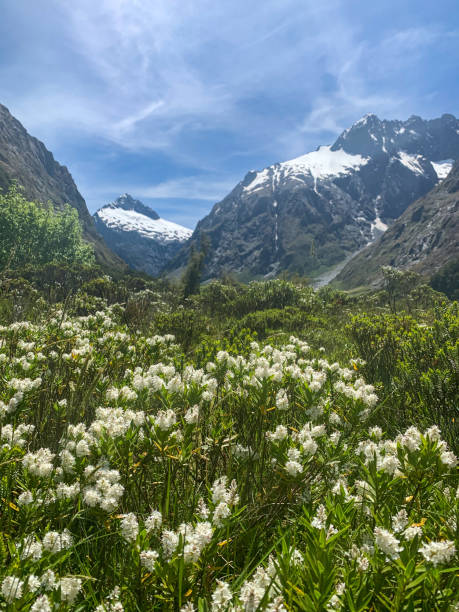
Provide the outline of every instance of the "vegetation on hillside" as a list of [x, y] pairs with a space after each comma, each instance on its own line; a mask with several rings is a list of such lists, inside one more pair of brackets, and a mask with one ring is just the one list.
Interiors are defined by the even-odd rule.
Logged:
[[430, 284], [437, 291], [442, 292], [452, 300], [459, 300], [459, 258], [451, 261], [437, 272], [432, 278]]
[[186, 298], [182, 287], [133, 275], [115, 281], [91, 266], [49, 264], [2, 273], [0, 301], [0, 569], [0, 598], [7, 610], [181, 610], [185, 611], [388, 610], [455, 610], [459, 606], [457, 432], [459, 343], [459, 309], [444, 296], [423, 285], [360, 296], [279, 280], [241, 285], [231, 281], [210, 283]]
[[6, 193], [0, 193], [0, 270], [22, 268], [28, 264], [41, 265], [49, 263], [69, 264], [78, 263], [92, 264], [94, 260], [93, 248], [83, 240], [77, 210], [67, 205], [60, 210], [56, 210], [51, 204], [45, 205], [27, 200], [16, 185], [12, 185]]

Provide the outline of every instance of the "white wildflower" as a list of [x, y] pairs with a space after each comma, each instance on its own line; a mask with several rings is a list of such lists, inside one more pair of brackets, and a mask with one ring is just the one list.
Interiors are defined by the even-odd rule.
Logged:
[[399, 542], [392, 533], [387, 530], [382, 528], [376, 527], [374, 530], [375, 541], [379, 549], [383, 552], [389, 557], [396, 560], [399, 556], [399, 554], [403, 549]]
[[281, 441], [288, 437], [288, 432], [287, 428], [283, 425], [278, 425], [275, 431], [273, 432], [267, 432], [266, 434], [266, 438], [272, 441]]
[[145, 526], [147, 533], [160, 529], [162, 522], [162, 514], [158, 511], [153, 511], [148, 517], [145, 521]]
[[302, 464], [295, 460], [288, 460], [285, 465], [285, 469], [290, 476], [294, 477], [303, 472], [303, 468]]
[[159, 557], [159, 553], [154, 550], [147, 550], [140, 553], [140, 557], [141, 565], [147, 569], [147, 571], [152, 572], [154, 571], [156, 561]]
[[43, 594], [38, 597], [32, 605], [30, 609], [30, 612], [51, 612], [52, 610], [51, 605], [47, 596]]
[[33, 535], [27, 536], [22, 545], [20, 555], [20, 559], [23, 560], [30, 558], [37, 560], [41, 558], [42, 554], [42, 544], [38, 541], [37, 541]]
[[53, 470], [53, 466], [52, 461], [55, 455], [47, 448], [42, 448], [34, 453], [27, 453], [23, 458], [23, 464], [26, 469], [28, 469], [31, 474], [38, 477], [46, 477], [50, 475]]
[[197, 424], [199, 420], [199, 407], [198, 405], [194, 405], [188, 409], [184, 416], [184, 418], [187, 424], [192, 425]]
[[60, 579], [60, 584], [61, 597], [62, 601], [69, 602], [67, 603], [72, 604], [81, 589], [82, 584], [82, 580], [79, 578], [69, 576]]
[[325, 506], [321, 504], [321, 505], [318, 506], [316, 514], [311, 521], [311, 526], [312, 526], [318, 529], [324, 529], [326, 525], [327, 515]]
[[33, 503], [33, 496], [31, 492], [29, 491], [24, 491], [24, 492], [20, 494], [17, 500], [17, 503], [19, 506], [26, 505]]
[[27, 579], [27, 590], [31, 592], [36, 592], [41, 586], [41, 582], [39, 578], [35, 575], [34, 574], [30, 574]]
[[395, 533], [399, 533], [403, 531], [408, 524], [408, 515], [405, 509], [401, 509], [396, 515], [392, 517], [392, 528]]
[[232, 599], [232, 594], [228, 583], [217, 579], [217, 586], [212, 595], [212, 600], [211, 598], [212, 606], [212, 612], [226, 611]]
[[284, 602], [281, 596], [277, 596], [272, 602], [270, 602], [266, 608], [266, 612], [287, 612], [287, 608], [285, 607]]
[[165, 558], [171, 558], [179, 543], [179, 535], [172, 531], [168, 530], [163, 530], [161, 537], [161, 541]]
[[169, 409], [166, 411], [159, 411], [154, 420], [156, 426], [163, 431], [166, 431], [172, 427], [176, 422], [176, 416], [173, 410]]
[[124, 515], [121, 521], [121, 533], [123, 537], [127, 542], [131, 543], [135, 541], [138, 535], [139, 529], [138, 522], [136, 517], [134, 513], [129, 513]]
[[81, 439], [76, 445], [75, 452], [76, 452], [76, 456], [80, 458], [91, 454], [91, 451], [87, 441], [85, 439]]
[[424, 543], [419, 551], [423, 556], [426, 561], [430, 562], [435, 566], [447, 563], [455, 556], [456, 551], [454, 542], [446, 540], [447, 541], [433, 541], [429, 543]]
[[441, 439], [441, 433], [440, 428], [436, 425], [432, 426], [426, 430], [424, 436], [432, 441], [440, 441]]
[[218, 527], [222, 526], [224, 519], [228, 518], [231, 514], [231, 511], [227, 503], [222, 501], [216, 507], [214, 511], [212, 520], [214, 524]]
[[44, 573], [41, 577], [41, 584], [46, 591], [50, 591], [58, 588], [59, 584], [56, 578], [55, 574], [52, 570], [48, 569]]
[[15, 599], [19, 599], [22, 597], [23, 585], [23, 581], [16, 577], [12, 576], [6, 576], [3, 580], [1, 587], [1, 592], [4, 598], [8, 603], [12, 603]]
[[203, 498], [198, 499], [198, 503], [196, 511], [198, 515], [200, 517], [205, 519], [209, 517], [210, 512]]
[[370, 436], [375, 438], [378, 440], [380, 440], [382, 436], [382, 429], [378, 426], [374, 426], [376, 427], [372, 427], [369, 431], [369, 434]]
[[454, 453], [450, 451], [443, 451], [440, 455], [440, 459], [443, 464], [448, 466], [449, 467], [453, 468], [457, 466], [458, 462], [458, 460]]
[[287, 410], [289, 406], [289, 403], [287, 394], [285, 390], [283, 389], [282, 389], [277, 392], [275, 403], [278, 410]]
[[420, 526], [416, 525], [411, 525], [413, 526], [408, 527], [403, 531], [403, 535], [405, 539], [409, 541], [413, 540], [416, 536], [421, 536], [422, 534], [422, 529]]
[[73, 538], [68, 530], [64, 530], [62, 533], [51, 531], [45, 534], [42, 542], [44, 550], [53, 553], [57, 553], [63, 550], [67, 549], [71, 547], [73, 543]]

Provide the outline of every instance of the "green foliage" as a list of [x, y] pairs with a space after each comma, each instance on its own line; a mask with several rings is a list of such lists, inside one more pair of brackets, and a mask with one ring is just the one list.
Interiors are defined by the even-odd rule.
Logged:
[[191, 246], [189, 260], [187, 267], [184, 273], [182, 281], [184, 298], [200, 293], [200, 283], [205, 259], [210, 247], [210, 241], [206, 234], [202, 233], [200, 237], [200, 246], [198, 250], [193, 243]]
[[433, 289], [443, 293], [452, 300], [459, 300], [459, 259], [455, 259], [439, 270], [431, 279], [430, 283]]
[[249, 329], [257, 334], [260, 338], [264, 339], [272, 333], [281, 331], [287, 333], [291, 333], [319, 323], [318, 317], [310, 315], [307, 311], [296, 307], [287, 306], [283, 309], [269, 309], [246, 314], [235, 324], [234, 329], [238, 330]]
[[389, 308], [395, 314], [398, 301], [403, 298], [412, 291], [419, 282], [420, 278], [419, 275], [409, 271], [405, 271], [389, 266], [383, 266], [381, 270], [383, 277], [384, 288], [386, 292]]
[[[236, 295], [233, 294], [230, 299], [226, 302], [224, 311], [227, 315], [232, 314], [239, 317], [257, 311], [273, 309], [282, 309], [288, 306], [308, 306], [314, 300], [314, 295], [313, 290], [309, 287], [303, 287], [284, 280], [277, 279], [262, 282], [258, 281], [252, 281], [248, 285], [239, 287]], [[221, 301], [218, 308], [222, 308]]]
[[458, 449], [459, 391], [459, 338], [458, 303], [437, 308], [432, 324], [418, 323], [412, 316], [387, 314], [375, 315], [360, 314], [353, 318], [348, 330], [356, 344], [359, 355], [366, 361], [362, 369], [366, 378], [374, 384], [382, 384], [387, 401], [385, 411], [388, 427], [393, 423], [407, 423], [415, 420], [422, 424], [437, 423], [454, 448]]
[[18, 188], [13, 184], [8, 192], [0, 195], [0, 270], [21, 268], [29, 264], [42, 265], [49, 263], [69, 264], [78, 263], [92, 263], [94, 259], [92, 247], [83, 240], [81, 228], [76, 210], [67, 205], [60, 210], [55, 210], [51, 204], [41, 204], [27, 201]]
[[[326, 353], [293, 336], [263, 344], [249, 328], [236, 331], [236, 321], [217, 338], [218, 324], [199, 310], [199, 295], [178, 308], [160, 297], [168, 296], [133, 280], [127, 302], [102, 305], [127, 287], [102, 277], [99, 282], [88, 281], [77, 296], [89, 311], [82, 317], [70, 315], [58, 305], [34, 323], [24, 321], [0, 326], [0, 607], [15, 612], [41, 609], [78, 610], [123, 610], [278, 612], [289, 610], [410, 611], [455, 610], [459, 588], [457, 559], [459, 504], [457, 493], [457, 462], [438, 427], [405, 427], [406, 414], [392, 413], [389, 435], [385, 413], [391, 376], [377, 391], [362, 378], [365, 372], [377, 379], [391, 363], [364, 364], [351, 347], [343, 352], [342, 364], [329, 362]], [[435, 393], [422, 384], [422, 372], [438, 358], [438, 372], [445, 373], [459, 326], [456, 303], [437, 313], [431, 326], [422, 328], [413, 317], [383, 313], [371, 328], [373, 316], [354, 320], [351, 332], [372, 357], [366, 337], [377, 329], [377, 350], [384, 346], [385, 326], [401, 346], [397, 359], [406, 372], [390, 371], [414, 400], [414, 389], [430, 403]], [[150, 302], [152, 326], [144, 333], [125, 321], [129, 300], [139, 301], [139, 311]], [[245, 322], [279, 324], [283, 310], [270, 308], [245, 314]], [[331, 307], [325, 308], [326, 291], [313, 305], [326, 317], [338, 316], [341, 296], [331, 293]], [[312, 316], [306, 307], [286, 306], [286, 321]], [[453, 396], [455, 382], [450, 377], [444, 389]], [[57, 584], [49, 586], [49, 569]], [[310, 324], [325, 326], [324, 319]]]
[[175, 312], [159, 312], [154, 319], [154, 330], [161, 334], [172, 333], [178, 340], [183, 347], [183, 351], [187, 352], [200, 341], [202, 334], [208, 331], [208, 323], [205, 317], [197, 311], [180, 306]]
[[33, 286], [33, 285], [23, 278], [11, 278], [7, 279], [0, 279], [0, 321], [9, 324], [18, 320], [27, 320], [34, 321], [42, 318], [49, 308], [49, 304], [37, 290]]
[[[431, 612], [458, 608], [458, 531], [457, 460], [446, 444], [458, 453], [459, 357], [459, 306], [409, 276], [391, 275], [383, 292], [354, 296], [325, 287], [315, 292], [303, 283], [279, 279], [245, 285], [232, 281], [207, 283], [184, 299], [183, 286], [133, 275], [112, 279], [93, 266], [53, 262], [4, 272], [0, 284], [0, 603], [7, 610], [30, 610], [39, 596], [47, 596], [55, 610], [115, 610], [119, 599], [127, 612], [149, 610], [248, 611], [322, 610]], [[65, 600], [63, 587], [47, 590], [42, 578], [48, 569], [82, 583], [74, 603]], [[54, 551], [42, 547], [39, 559], [23, 553], [29, 546], [65, 529], [71, 534], [71, 545]], [[22, 591], [8, 600], [10, 578], [23, 580]], [[152, 509], [162, 513], [162, 528], [147, 526]], [[32, 463], [30, 454], [48, 448], [51, 460]], [[102, 508], [98, 489], [112, 493]], [[126, 517], [135, 517], [132, 537]], [[197, 528], [200, 535], [191, 546], [190, 536]], [[167, 538], [174, 542], [167, 554]], [[215, 484], [227, 477], [225, 487]], [[445, 552], [435, 559], [436, 548]]]

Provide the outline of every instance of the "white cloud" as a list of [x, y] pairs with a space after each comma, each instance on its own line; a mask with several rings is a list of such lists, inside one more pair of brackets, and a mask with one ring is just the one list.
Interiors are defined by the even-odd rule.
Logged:
[[137, 198], [163, 199], [184, 199], [206, 201], [214, 203], [224, 198], [235, 186], [241, 178], [235, 176], [224, 179], [218, 179], [204, 175], [202, 176], [189, 176], [181, 178], [164, 181], [154, 185], [142, 184], [119, 184], [113, 183], [100, 185], [96, 188], [87, 187], [91, 192], [92, 199], [102, 196], [107, 193], [118, 194], [113, 196], [115, 197], [126, 192]]
[[[17, 22], [36, 19], [29, 26], [34, 39], [27, 46], [38, 50], [33, 62], [22, 62], [18, 52], [0, 66], [0, 77], [13, 113], [59, 157], [61, 147], [68, 152], [76, 130], [86, 145], [94, 143], [115, 152], [118, 162], [125, 148], [156, 160], [160, 151], [169, 176], [177, 173], [202, 174], [138, 188], [149, 181], [147, 163], [139, 172], [138, 185], [133, 172], [127, 173], [133, 185], [120, 185], [120, 192], [130, 191], [144, 198], [187, 198], [210, 202], [221, 200], [254, 163], [261, 166], [295, 157], [331, 140], [364, 113], [373, 112], [384, 117], [405, 117], [415, 112], [422, 115], [422, 103], [429, 98], [406, 84], [415, 72], [423, 68], [423, 57], [440, 45], [440, 37], [458, 35], [430, 25], [397, 30], [393, 26], [395, 19], [377, 28], [364, 12], [353, 10], [341, 0], [306, 1], [302, 0], [216, 0], [80, 0], [73, 2], [42, 0], [47, 10], [43, 28], [36, 15], [44, 8], [25, 9], [29, 0], [15, 0]], [[79, 163], [78, 151], [72, 161], [85, 194], [107, 193], [117, 191], [107, 183], [119, 177], [90, 174], [91, 180], [85, 180], [86, 164]]]
[[[47, 113], [35, 112], [36, 90], [24, 104], [31, 127], [47, 116], [47, 122], [61, 127], [78, 123], [79, 128], [130, 148], [180, 149], [179, 140], [185, 132], [229, 129], [234, 132], [250, 130], [265, 112], [262, 100], [264, 94], [300, 92], [307, 103], [315, 98], [320, 70], [316, 62], [336, 65], [352, 48], [352, 39], [337, 12], [338, 0], [330, 0], [322, 5], [285, 0], [281, 3], [274, 0], [255, 1], [251, 6], [240, 0], [229, 3], [220, 3], [208, 0], [101, 0], [97, 3], [88, 0], [66, 3], [54, 1], [60, 24], [66, 23], [66, 30], [60, 33], [65, 41], [65, 46], [82, 65], [66, 102], [62, 92], [45, 82], [38, 107], [47, 107]], [[48, 77], [55, 83], [68, 78], [68, 62], [73, 59], [67, 57], [63, 62], [61, 75], [58, 70]], [[244, 107], [247, 100], [260, 98], [260, 109]], [[271, 111], [266, 118], [274, 132], [278, 129], [276, 118]], [[264, 125], [254, 136], [267, 135]]]
[[127, 131], [131, 129], [138, 123], [142, 121], [150, 116], [164, 105], [164, 101], [160, 100], [149, 104], [138, 112], [124, 118], [116, 124], [114, 126], [115, 130], [119, 130], [121, 133]]
[[134, 188], [136, 192], [142, 197], [157, 198], [177, 198], [207, 200], [207, 201], [216, 202], [222, 199], [234, 188], [240, 177], [227, 180], [221, 180], [209, 179], [205, 177], [186, 177], [183, 178], [165, 181], [153, 186], [141, 187]]

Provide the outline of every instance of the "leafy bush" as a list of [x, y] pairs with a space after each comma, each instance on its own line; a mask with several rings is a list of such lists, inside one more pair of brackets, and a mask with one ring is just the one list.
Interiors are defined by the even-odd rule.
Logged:
[[443, 293], [452, 300], [459, 300], [459, 259], [455, 259], [446, 265], [433, 276], [430, 283], [433, 289]]
[[414, 420], [425, 425], [438, 423], [453, 446], [458, 449], [459, 385], [459, 341], [458, 304], [454, 303], [445, 307], [437, 308], [432, 324], [419, 323], [410, 316], [382, 314], [378, 316], [363, 314], [355, 316], [348, 328], [360, 355], [365, 361], [362, 371], [368, 380], [375, 384], [382, 384], [387, 401], [386, 410], [387, 422], [406, 423]]
[[242, 317], [235, 325], [235, 330], [249, 329], [263, 339], [273, 332], [280, 331], [287, 333], [297, 332], [305, 329], [306, 326], [313, 325], [318, 323], [318, 317], [311, 316], [310, 314], [299, 308], [289, 306], [283, 309], [269, 309], [250, 313]]
[[18, 188], [13, 185], [8, 192], [0, 195], [0, 270], [21, 268], [29, 264], [40, 265], [48, 263], [92, 263], [94, 259], [92, 247], [83, 240], [81, 228], [76, 210], [67, 205], [60, 210], [55, 210], [51, 204], [42, 204], [27, 201]]

